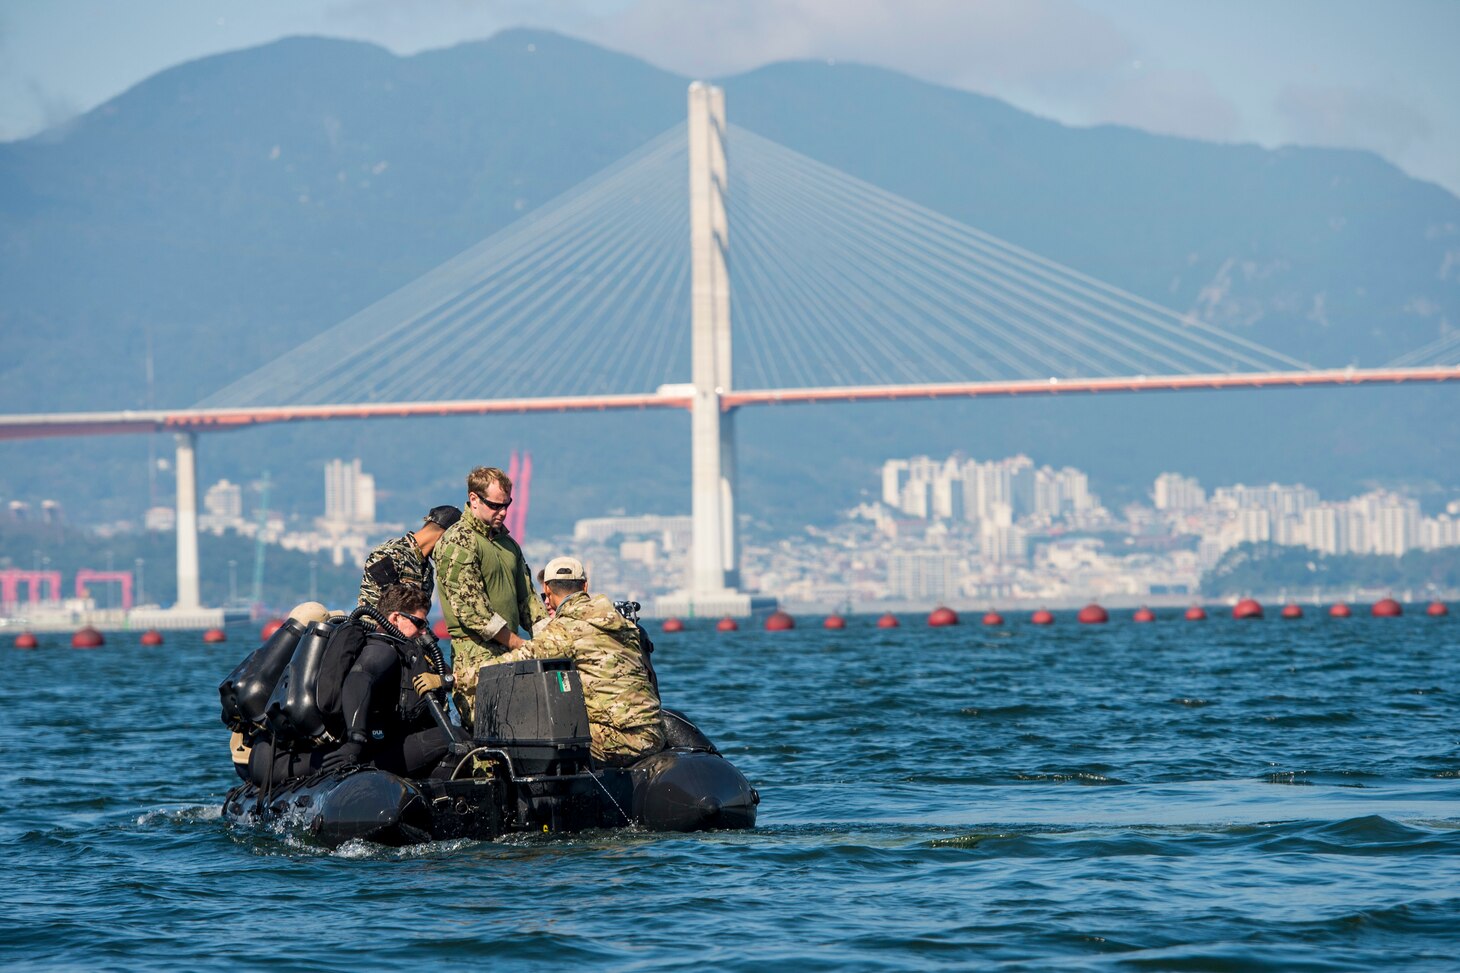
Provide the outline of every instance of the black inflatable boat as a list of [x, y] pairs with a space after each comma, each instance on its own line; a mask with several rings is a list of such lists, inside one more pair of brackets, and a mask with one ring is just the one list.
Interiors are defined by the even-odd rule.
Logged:
[[[667, 748], [623, 769], [598, 766], [590, 759], [588, 722], [579, 675], [569, 659], [526, 661], [483, 668], [477, 691], [478, 726], [471, 740], [437, 713], [442, 732], [452, 737], [451, 754], [427, 779], [407, 779], [371, 766], [345, 768], [263, 786], [245, 782], [225, 796], [222, 816], [233, 823], [279, 825], [298, 830], [330, 848], [355, 839], [395, 846], [458, 838], [492, 839], [513, 832], [564, 832], [633, 826], [660, 832], [752, 828], [760, 796], [744, 777], [685, 716], [664, 708]], [[299, 675], [317, 668], [318, 645], [328, 637], [327, 623], [289, 623], [238, 667], [220, 687], [226, 724], [274, 730], [287, 724], [291, 701], [301, 696]]]

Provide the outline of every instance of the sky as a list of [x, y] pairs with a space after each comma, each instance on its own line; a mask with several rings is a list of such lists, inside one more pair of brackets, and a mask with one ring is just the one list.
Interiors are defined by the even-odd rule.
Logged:
[[681, 74], [717, 78], [787, 59], [834, 59], [876, 64], [930, 81], [1000, 98], [1026, 110], [1073, 125], [1120, 123], [1158, 132], [1218, 141], [1332, 146], [1373, 150], [1411, 174], [1460, 192], [1460, 7], [1456, 0], [986, 0], [0, 0], [0, 141], [27, 137], [91, 109], [162, 69], [197, 58], [302, 34], [366, 40], [403, 55], [482, 38], [513, 26], [546, 27], [637, 56]]

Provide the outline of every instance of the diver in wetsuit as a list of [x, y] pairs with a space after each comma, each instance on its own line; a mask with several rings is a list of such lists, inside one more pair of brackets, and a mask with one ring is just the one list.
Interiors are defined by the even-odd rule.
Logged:
[[[443, 681], [416, 640], [426, 627], [431, 596], [408, 585], [391, 585], [381, 594], [378, 609], [405, 640], [356, 622], [345, 622], [354, 632], [343, 631], [331, 636], [331, 653], [337, 638], [357, 640], [358, 653], [338, 684], [338, 711], [329, 710], [325, 719], [340, 744], [299, 751], [274, 747], [267, 739], [254, 744], [248, 764], [248, 779], [265, 788], [285, 780], [367, 763], [404, 777], [427, 776], [450, 748], [445, 734], [431, 717], [426, 697], [433, 693], [444, 703]], [[317, 695], [327, 695], [321, 685]]]
[[[411, 644], [382, 631], [370, 632], [341, 688], [341, 712], [344, 723], [345, 742], [322, 758], [320, 768], [328, 771], [368, 762], [381, 769], [407, 777], [425, 776], [433, 769], [449, 749], [449, 741], [431, 717], [424, 697], [443, 688], [442, 676], [434, 672], [423, 653], [411, 651]], [[391, 585], [382, 594], [377, 608], [408, 641], [426, 629], [431, 597], [422, 590], [404, 585]]]

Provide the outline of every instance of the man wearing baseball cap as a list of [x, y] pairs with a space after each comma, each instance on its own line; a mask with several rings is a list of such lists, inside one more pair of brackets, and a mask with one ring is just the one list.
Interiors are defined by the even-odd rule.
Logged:
[[432, 508], [424, 518], [422, 527], [401, 537], [388, 540], [372, 551], [365, 562], [358, 604], [377, 607], [383, 589], [393, 584], [402, 584], [424, 590], [429, 598], [434, 594], [434, 571], [430, 555], [443, 533], [460, 519], [462, 513], [456, 506], [442, 505]]
[[571, 658], [580, 674], [590, 729], [592, 757], [606, 766], [625, 766], [664, 748], [665, 738], [659, 699], [647, 671], [636, 625], [621, 616], [607, 597], [587, 593], [587, 574], [581, 561], [567, 556], [552, 559], [543, 570], [543, 581], [553, 617], [530, 640], [518, 648], [485, 660], [487, 665], [534, 659]]

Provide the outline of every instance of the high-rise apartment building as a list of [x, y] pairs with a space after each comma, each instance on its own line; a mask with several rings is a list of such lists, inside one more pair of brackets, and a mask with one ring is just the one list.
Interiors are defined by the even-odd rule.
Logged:
[[1175, 473], [1164, 473], [1156, 478], [1153, 490], [1153, 498], [1156, 509], [1161, 510], [1186, 511], [1198, 509], [1206, 504], [1206, 492], [1195, 478], [1184, 477]]
[[952, 553], [934, 551], [893, 552], [888, 561], [888, 589], [894, 597], [921, 600], [950, 601], [956, 593], [956, 558]]
[[375, 520], [375, 483], [373, 475], [362, 472], [361, 460], [357, 458], [348, 463], [341, 459], [330, 460], [325, 466], [325, 521], [336, 524], [372, 524]]

